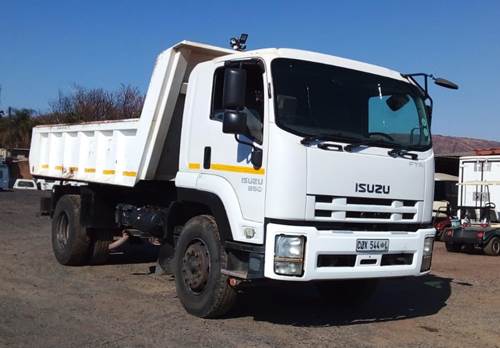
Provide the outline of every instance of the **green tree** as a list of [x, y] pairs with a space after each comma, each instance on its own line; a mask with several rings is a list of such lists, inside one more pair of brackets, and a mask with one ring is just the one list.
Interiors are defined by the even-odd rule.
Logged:
[[29, 147], [31, 136], [31, 130], [35, 123], [34, 118], [33, 120], [34, 111], [30, 109], [13, 109], [10, 115], [1, 117], [0, 120], [0, 146], [5, 147]]

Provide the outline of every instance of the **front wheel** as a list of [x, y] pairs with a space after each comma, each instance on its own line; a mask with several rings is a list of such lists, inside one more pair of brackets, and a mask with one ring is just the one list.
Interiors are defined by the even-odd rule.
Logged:
[[484, 252], [486, 255], [495, 256], [500, 256], [500, 238], [498, 237], [493, 237], [484, 248]]
[[236, 297], [236, 292], [228, 283], [228, 277], [220, 272], [227, 266], [227, 255], [222, 246], [217, 225], [214, 217], [207, 215], [201, 215], [190, 219], [183, 228], [177, 243], [174, 259], [174, 269], [177, 294], [183, 306], [189, 313], [202, 318], [210, 318], [219, 317], [227, 313], [235, 303]]

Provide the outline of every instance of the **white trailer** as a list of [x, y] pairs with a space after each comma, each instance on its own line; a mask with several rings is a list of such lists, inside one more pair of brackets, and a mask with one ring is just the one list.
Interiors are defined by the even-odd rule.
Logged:
[[[432, 77], [438, 85], [456, 88], [451, 82], [423, 74], [406, 75], [381, 67], [318, 53], [289, 49], [266, 49], [251, 51], [236, 51], [184, 41], [160, 54], [153, 73], [140, 119], [69, 125], [40, 126], [33, 129], [29, 166], [34, 177], [83, 182], [85, 186], [56, 186], [45, 208], [52, 217], [52, 245], [57, 260], [65, 266], [104, 262], [109, 248], [121, 243], [116, 238], [130, 232], [158, 238], [162, 243], [159, 262], [165, 270], [175, 275], [178, 296], [188, 312], [201, 317], [214, 317], [225, 313], [234, 302], [237, 293], [249, 285], [262, 284], [262, 280], [314, 281], [322, 295], [330, 298], [337, 289], [349, 286], [351, 296], [361, 299], [373, 292], [378, 278], [424, 275], [430, 270], [434, 232], [431, 223], [432, 216], [434, 161], [430, 132], [431, 100], [427, 91], [427, 78]], [[415, 81], [419, 75], [426, 79], [425, 89]]]

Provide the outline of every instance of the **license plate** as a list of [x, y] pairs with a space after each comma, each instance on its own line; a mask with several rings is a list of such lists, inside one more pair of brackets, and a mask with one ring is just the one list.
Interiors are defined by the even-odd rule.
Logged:
[[383, 252], [388, 251], [389, 247], [389, 240], [387, 239], [358, 239], [356, 242], [356, 251], [361, 252]]

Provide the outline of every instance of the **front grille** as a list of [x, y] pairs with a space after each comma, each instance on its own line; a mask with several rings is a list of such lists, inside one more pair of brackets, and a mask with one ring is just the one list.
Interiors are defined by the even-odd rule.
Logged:
[[359, 197], [344, 197], [321, 195], [308, 195], [308, 203], [307, 216], [309, 220], [326, 221], [351, 222], [414, 222], [418, 221], [418, 215], [422, 208], [423, 202], [414, 200], [387, 199], [383, 198]]
[[[323, 254], [318, 256], [317, 261], [317, 268], [326, 267], [355, 267], [357, 255], [346, 254], [330, 255]], [[413, 253], [399, 253], [397, 254], [383, 254], [380, 260], [380, 266], [390, 266], [407, 265], [411, 265], [413, 261]], [[366, 259], [362, 258], [358, 263], [363, 266], [368, 265], [374, 265], [377, 263], [377, 259]]]
[[365, 212], [347, 211], [346, 214], [346, 218], [362, 218], [383, 219], [390, 219], [391, 215], [391, 213], [370, 212]]
[[384, 254], [382, 257], [381, 262], [381, 266], [400, 265], [411, 265], [413, 261], [413, 254], [406, 253], [403, 253], [399, 254]]
[[317, 267], [354, 267], [356, 260], [356, 255], [319, 255], [317, 261]]

